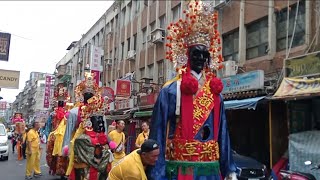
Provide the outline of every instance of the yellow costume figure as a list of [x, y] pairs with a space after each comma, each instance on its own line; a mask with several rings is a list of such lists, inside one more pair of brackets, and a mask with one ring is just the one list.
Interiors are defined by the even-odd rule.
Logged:
[[145, 140], [147, 140], [149, 136], [149, 130], [146, 134], [146, 132], [141, 132], [138, 136], [136, 140], [135, 144], [141, 146]]
[[125, 146], [124, 148], [125, 139], [125, 135], [122, 131], [120, 134], [117, 130], [112, 130], [108, 135], [110, 139], [116, 143], [116, 148], [114, 154], [113, 152], [114, 158], [114, 159], [112, 163], [112, 167], [121, 159], [126, 156], [125, 151]]
[[109, 174], [108, 180], [147, 180], [147, 178], [145, 172], [144, 167], [142, 163], [140, 155], [138, 154], [138, 150], [135, 150], [125, 157], [117, 164], [112, 168]]
[[58, 156], [62, 156], [62, 146], [64, 135], [66, 128], [66, 118], [64, 117], [60, 122], [60, 123], [57, 128], [54, 132], [53, 135], [54, 133], [55, 139], [54, 144], [54, 148], [52, 154], [53, 156], [58, 155]]
[[80, 135], [84, 133], [85, 130], [83, 126], [83, 123], [80, 123], [79, 127], [76, 131], [71, 141], [70, 142], [69, 153], [70, 151], [69, 158], [69, 162], [68, 167], [66, 172], [66, 176], [69, 176], [70, 175], [73, 168], [74, 162], [74, 143], [75, 139], [79, 137]]
[[40, 165], [40, 141], [38, 131], [37, 133], [34, 129], [30, 129], [28, 133], [27, 134], [27, 142], [29, 145], [27, 146], [31, 147], [31, 154], [29, 154], [29, 149], [28, 147], [26, 151], [27, 155], [26, 172], [26, 176], [30, 177], [32, 175], [32, 171], [34, 171], [35, 174], [41, 174]]

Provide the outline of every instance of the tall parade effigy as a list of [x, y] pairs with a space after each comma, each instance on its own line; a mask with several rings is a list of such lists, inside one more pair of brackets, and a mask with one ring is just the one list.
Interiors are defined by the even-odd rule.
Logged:
[[63, 84], [59, 84], [54, 93], [54, 99], [53, 97], [54, 105], [54, 111], [50, 115], [47, 121], [45, 129], [45, 134], [47, 135], [48, 139], [46, 153], [46, 157], [47, 163], [49, 167], [49, 171], [51, 175], [55, 175], [64, 176], [67, 170], [68, 158], [63, 156], [62, 155], [62, 143], [66, 127], [66, 123], [68, 114], [68, 107], [66, 106], [69, 101], [69, 97], [67, 92], [67, 88]]
[[168, 28], [168, 42], [166, 45], [169, 49], [166, 54], [166, 58], [174, 63], [178, 73], [177, 77], [165, 84], [160, 93], [154, 107], [149, 138], [157, 140], [160, 145], [160, 155], [155, 167], [147, 168], [148, 179], [167, 179], [190, 180], [194, 179], [219, 180], [224, 177], [231, 177], [236, 179], [235, 174], [236, 169], [232, 157], [223, 100], [220, 94], [223, 88], [221, 80], [216, 77], [216, 71], [220, 68], [220, 64], [223, 60], [221, 54], [220, 39], [220, 35], [218, 31], [218, 15], [214, 9], [214, 1], [198, 1], [191, 0], [185, 13], [186, 19], [181, 19], [175, 23], [171, 23]]
[[13, 136], [13, 141], [16, 141], [16, 146], [18, 158], [18, 160], [22, 160], [23, 158], [23, 153], [22, 149], [23, 139], [24, 139], [23, 136], [24, 136], [26, 132], [25, 131], [26, 125], [22, 115], [22, 113], [16, 113], [18, 112], [14, 113], [14, 118], [13, 116], [12, 122], [15, 126], [15, 130]]
[[80, 83], [76, 88], [75, 92], [77, 101], [76, 105], [77, 106], [70, 110], [66, 126], [66, 129], [63, 140], [63, 152], [65, 156], [69, 155], [69, 162], [66, 174], [71, 179], [86, 179], [91, 180], [106, 179], [107, 173], [107, 166], [112, 160], [112, 154], [109, 148], [109, 144], [105, 130], [105, 123], [103, 119], [104, 109], [104, 97], [101, 96], [101, 90], [95, 82], [93, 73], [85, 73], [85, 80]]

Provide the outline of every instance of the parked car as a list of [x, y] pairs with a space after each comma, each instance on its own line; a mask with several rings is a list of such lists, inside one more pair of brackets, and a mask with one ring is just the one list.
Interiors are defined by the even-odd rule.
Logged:
[[6, 129], [5, 125], [1, 124], [0, 125], [0, 158], [6, 160], [8, 160], [9, 154], [9, 150], [8, 135], [6, 131]]
[[234, 161], [236, 165], [237, 171], [237, 176], [238, 180], [267, 180], [269, 175], [267, 169], [265, 165], [252, 158], [241, 155], [233, 151], [233, 153], [232, 153]]

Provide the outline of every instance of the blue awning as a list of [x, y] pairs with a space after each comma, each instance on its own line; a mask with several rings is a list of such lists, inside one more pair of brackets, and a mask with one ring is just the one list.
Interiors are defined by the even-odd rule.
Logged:
[[245, 109], [251, 109], [255, 110], [257, 105], [258, 101], [263, 99], [266, 97], [264, 96], [260, 97], [250, 98], [247, 99], [237, 100], [224, 101], [225, 109], [228, 110]]

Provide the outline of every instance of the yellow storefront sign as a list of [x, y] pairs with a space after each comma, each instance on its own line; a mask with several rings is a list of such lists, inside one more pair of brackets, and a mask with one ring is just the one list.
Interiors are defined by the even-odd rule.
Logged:
[[19, 89], [19, 84], [20, 72], [18, 71], [6, 70], [0, 69], [0, 88], [4, 88]]
[[312, 79], [306, 79], [288, 78], [284, 78], [279, 88], [275, 94], [274, 95], [275, 98], [285, 97], [289, 96], [293, 96], [304, 95], [309, 94], [320, 93], [320, 78]]

